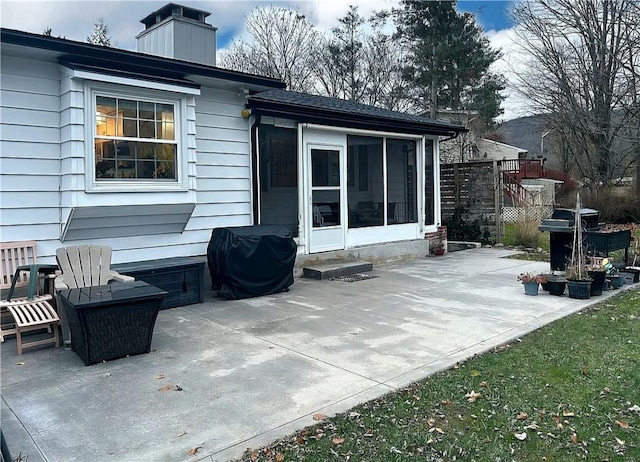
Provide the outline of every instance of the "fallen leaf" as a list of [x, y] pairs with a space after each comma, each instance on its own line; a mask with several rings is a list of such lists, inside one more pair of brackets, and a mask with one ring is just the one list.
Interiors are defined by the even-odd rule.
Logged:
[[525, 432], [521, 432], [523, 433], [514, 433], [515, 438], [521, 441], [524, 441], [527, 437], [527, 433]]
[[629, 424], [625, 421], [620, 421], [616, 420], [615, 423], [621, 428], [626, 429], [630, 428]]
[[524, 429], [539, 430], [539, 427], [536, 422], [532, 422], [532, 423], [524, 427]]
[[257, 460], [259, 456], [257, 452], [253, 451], [251, 455], [251, 459], [252, 461], [256, 461]]
[[465, 398], [467, 398], [467, 401], [470, 402], [475, 402], [478, 398], [482, 396], [480, 393], [476, 393], [473, 389], [471, 392], [465, 395]]
[[155, 377], [157, 379], [163, 379], [165, 378], [164, 374], [160, 374]]
[[636, 405], [634, 405], [629, 408], [629, 411], [634, 412], [640, 413], [640, 406]]
[[476, 377], [480, 375], [480, 372], [476, 370], [472, 370], [471, 369], [470, 374], [472, 377]]
[[202, 448], [203, 447], [198, 446], [193, 448], [188, 451], [188, 455], [192, 456], [197, 454], [198, 450]]
[[299, 435], [296, 439], [297, 444], [299, 445], [303, 445], [305, 442], [305, 440], [303, 436]]
[[322, 420], [326, 419], [328, 417], [324, 414], [320, 413], [317, 413], [313, 415], [313, 420], [319, 421]]
[[431, 438], [427, 440], [426, 444], [432, 444], [434, 440]]
[[430, 419], [427, 419], [427, 423], [429, 427], [433, 427], [435, 422], [436, 421], [432, 418], [428, 418]]
[[581, 370], [583, 376], [588, 376], [588, 368], [585, 366], [583, 366]]
[[164, 392], [168, 391], [172, 389], [172, 385], [167, 385], [163, 387], [158, 390], [158, 391], [163, 392]]
[[563, 416], [566, 417], [571, 417], [575, 416], [574, 412], [566, 410], [563, 411]]
[[480, 384], [481, 387], [486, 388], [488, 387], [488, 382], [484, 381], [483, 380]]
[[368, 429], [365, 433], [364, 436], [371, 437], [373, 436], [373, 431], [372, 429]]
[[345, 438], [338, 437], [334, 437], [332, 440], [332, 442], [334, 445], [338, 445], [342, 444], [345, 440]]
[[576, 433], [574, 431], [571, 436], [571, 442], [575, 444], [579, 443], [578, 442], [578, 437]]
[[17, 365], [21, 366], [25, 364], [25, 363], [24, 361], [20, 361], [16, 363]]
[[351, 412], [350, 412], [348, 416], [351, 417], [357, 417], [361, 416], [361, 414], [357, 412], [353, 411]]
[[615, 437], [616, 442], [620, 445], [625, 445], [625, 441], [620, 439], [617, 437]]
[[445, 406], [450, 406], [454, 403], [452, 401], [448, 400], [445, 400], [441, 401], [441, 404]]
[[517, 421], [518, 420], [524, 420], [528, 418], [528, 414], [526, 412], [522, 411], [516, 416]]
[[437, 428], [436, 426], [435, 431], [440, 434], [444, 434], [445, 433], [444, 430], [438, 427]]
[[278, 462], [282, 462], [284, 459], [284, 455], [281, 453], [277, 453], [276, 456], [276, 461]]

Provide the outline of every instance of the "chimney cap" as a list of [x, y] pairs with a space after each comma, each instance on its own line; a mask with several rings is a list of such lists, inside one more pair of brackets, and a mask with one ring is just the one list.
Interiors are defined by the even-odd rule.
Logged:
[[205, 18], [211, 15], [209, 12], [173, 3], [169, 3], [155, 11], [151, 13], [140, 21], [140, 22], [144, 24], [146, 29], [147, 29], [156, 24], [171, 16], [179, 16], [205, 23]]

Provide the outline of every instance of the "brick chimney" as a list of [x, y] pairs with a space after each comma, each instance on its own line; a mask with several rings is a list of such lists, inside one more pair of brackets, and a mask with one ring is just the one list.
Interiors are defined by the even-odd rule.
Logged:
[[141, 20], [146, 29], [136, 36], [137, 42], [137, 48], [139, 52], [215, 66], [216, 62], [216, 28], [205, 22], [205, 18], [211, 13], [173, 3], [169, 3]]

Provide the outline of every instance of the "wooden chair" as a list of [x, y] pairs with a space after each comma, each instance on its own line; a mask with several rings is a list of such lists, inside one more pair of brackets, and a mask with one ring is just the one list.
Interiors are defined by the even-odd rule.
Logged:
[[[59, 347], [59, 335], [58, 328], [61, 320], [50, 302], [53, 298], [51, 294], [42, 294], [38, 287], [38, 281], [40, 277], [39, 266], [37, 262], [35, 241], [0, 243], [0, 289], [9, 289], [6, 300], [0, 300], [0, 339], [3, 343], [6, 335], [16, 334], [18, 354], [22, 354], [24, 348], [52, 343]], [[53, 337], [28, 341], [21, 336], [23, 332], [45, 329], [46, 327]], [[28, 287], [27, 297], [12, 298], [13, 290], [22, 287]], [[50, 269], [53, 265], [41, 265]]]
[[[105, 285], [113, 281], [120, 282], [135, 281], [133, 277], [120, 274], [110, 269], [112, 252], [110, 246], [86, 245], [57, 248], [56, 257], [62, 273], [55, 278], [55, 288], [56, 292], [60, 290]], [[65, 313], [61, 310], [61, 319], [63, 338], [66, 347], [70, 344], [71, 334]]]
[[112, 281], [123, 282], [133, 281], [134, 277], [122, 275], [115, 271], [110, 269], [112, 252], [110, 246], [84, 245], [59, 248], [56, 251], [56, 257], [62, 274], [55, 278], [55, 287], [56, 291], [64, 289], [89, 287], [102, 285], [106, 285]]

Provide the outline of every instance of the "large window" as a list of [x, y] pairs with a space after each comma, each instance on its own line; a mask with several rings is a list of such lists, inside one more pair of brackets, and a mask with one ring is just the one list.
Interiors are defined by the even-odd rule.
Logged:
[[387, 224], [418, 223], [417, 210], [417, 171], [416, 142], [413, 140], [386, 138], [387, 158]]
[[356, 228], [378, 226], [384, 225], [384, 191], [383, 168], [383, 139], [378, 137], [347, 135], [347, 172], [348, 182], [347, 186], [349, 210], [349, 228]]
[[95, 181], [153, 181], [178, 182], [178, 144], [176, 134], [176, 103], [170, 102], [143, 100], [95, 94]]
[[260, 208], [260, 223], [286, 226], [294, 236], [298, 236], [298, 164], [297, 141], [297, 130], [262, 124], [258, 130], [259, 146]]

